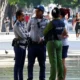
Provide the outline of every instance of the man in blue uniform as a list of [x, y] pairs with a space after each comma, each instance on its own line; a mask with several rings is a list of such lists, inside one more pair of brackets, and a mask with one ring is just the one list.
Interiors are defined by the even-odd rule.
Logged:
[[36, 57], [38, 59], [40, 70], [39, 76], [39, 80], [45, 80], [45, 68], [46, 54], [46, 47], [44, 43], [44, 40], [43, 31], [45, 28], [47, 24], [48, 20], [43, 17], [44, 9], [44, 7], [42, 6], [38, 6], [34, 9], [36, 9], [36, 16], [30, 20], [27, 26], [27, 29], [30, 35], [29, 35], [31, 39], [31, 42], [28, 47], [28, 80], [33, 80], [33, 68], [35, 61]]
[[21, 10], [20, 10], [16, 12], [16, 18], [17, 20], [15, 24], [14, 25], [14, 30], [15, 38], [16, 38], [13, 42], [14, 49], [15, 55], [15, 59], [14, 72], [14, 80], [23, 80], [23, 70], [24, 64], [26, 53], [26, 45], [27, 33], [26, 32], [28, 31], [26, 31], [23, 21], [24, 23], [24, 16]]

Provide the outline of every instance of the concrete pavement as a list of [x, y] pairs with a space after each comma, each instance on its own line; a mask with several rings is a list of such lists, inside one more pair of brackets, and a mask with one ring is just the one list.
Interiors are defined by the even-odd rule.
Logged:
[[[3, 51], [1, 51], [0, 54], [0, 80], [13, 80], [13, 73], [14, 59], [14, 53], [11, 51], [10, 50], [8, 54], [3, 53], [5, 52]], [[69, 51], [68, 55], [70, 56], [66, 59], [67, 70], [69, 70], [67, 72], [67, 76], [66, 80], [80, 80], [80, 53], [79, 55], [80, 51], [78, 51], [80, 50], [76, 51], [72, 50], [74, 51]], [[39, 66], [36, 58], [36, 62], [34, 68], [34, 80], [38, 80], [39, 72]], [[46, 80], [49, 80], [50, 68], [49, 60], [47, 56], [46, 65]], [[27, 58], [26, 58], [24, 70], [24, 80], [28, 79], [27, 78]], [[75, 55], [72, 55], [73, 54]]]
[[[14, 38], [14, 34], [12, 33], [9, 34], [11, 35], [5, 35], [5, 33], [1, 33], [0, 36], [0, 80], [13, 80], [13, 73], [14, 59], [14, 54], [11, 44], [12, 39]], [[68, 68], [67, 76], [66, 80], [80, 80], [80, 40], [76, 40], [76, 37], [74, 33], [73, 34], [69, 34], [69, 40], [70, 48], [68, 54], [69, 57], [66, 59], [67, 70]], [[38, 80], [39, 68], [37, 60], [36, 61], [34, 68], [34, 80]], [[46, 65], [46, 80], [49, 80], [50, 68], [49, 60], [47, 56]], [[28, 79], [27, 78], [27, 55], [26, 58], [24, 72], [24, 80]], [[5, 54], [5, 50], [9, 51], [8, 52], [8, 54]]]

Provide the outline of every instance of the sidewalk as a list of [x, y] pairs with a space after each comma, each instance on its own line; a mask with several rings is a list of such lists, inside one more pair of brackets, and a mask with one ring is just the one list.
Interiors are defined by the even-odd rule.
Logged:
[[[13, 74], [14, 60], [14, 55], [13, 51], [9, 51], [8, 55], [7, 53], [6, 55], [3, 50], [2, 52], [1, 50], [0, 55], [0, 80], [13, 80]], [[80, 80], [80, 55], [79, 52], [80, 54], [80, 49], [79, 51], [73, 50], [74, 51], [69, 51], [69, 54], [73, 54], [71, 53], [75, 54], [79, 54], [79, 55], [74, 55], [76, 56], [72, 55], [69, 55], [69, 56], [66, 61], [67, 68], [68, 72], [67, 70], [67, 76], [66, 80]], [[39, 66], [37, 60], [36, 61], [34, 68], [34, 80], [38, 80], [38, 75], [39, 77], [38, 73], [39, 75]], [[50, 68], [49, 60], [47, 56], [46, 65], [46, 80], [49, 80]], [[27, 58], [26, 58], [24, 70], [24, 80], [28, 79], [27, 78]]]
[[[14, 65], [14, 51], [12, 50], [7, 50], [8, 54], [5, 53], [5, 50], [0, 50], [0, 68], [7, 67], [13, 67]], [[80, 50], [69, 50], [68, 55], [67, 61], [68, 60], [80, 60]], [[25, 64], [26, 66], [28, 61], [27, 60], [27, 53], [28, 53], [26, 49], [26, 62]], [[46, 63], [49, 63], [48, 54], [49, 53], [45, 53], [47, 54], [47, 58]], [[36, 59], [36, 63], [37, 65], [37, 61]], [[71, 58], [70, 59], [70, 57], [71, 57]], [[77, 57], [77, 58], [76, 59], [76, 57]], [[79, 61], [79, 63], [80, 63], [80, 62]]]

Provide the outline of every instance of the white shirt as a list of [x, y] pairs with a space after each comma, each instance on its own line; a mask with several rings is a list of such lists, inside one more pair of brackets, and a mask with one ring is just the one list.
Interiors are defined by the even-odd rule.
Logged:
[[[64, 38], [66, 39], [62, 39], [62, 45], [64, 46], [68, 46], [69, 45], [68, 40], [68, 38]], [[64, 21], [66, 30], [68, 31], [68, 22], [65, 18], [61, 20]]]
[[[35, 18], [33, 18], [29, 21], [27, 25], [27, 29], [30, 34], [30, 36], [32, 40], [32, 41], [37, 42], [39, 42], [41, 37], [42, 39], [44, 37], [43, 32], [45, 28], [48, 23], [48, 20], [44, 18], [42, 19], [38, 19], [34, 17]], [[37, 22], [41, 23], [40, 24], [40, 28], [38, 27]]]
[[[25, 28], [25, 24], [22, 22], [17, 21], [15, 24], [13, 29], [14, 29], [15, 38], [17, 38], [21, 39], [20, 42], [20, 43], [24, 43], [25, 44], [26, 43], [27, 33], [26, 29]], [[25, 49], [25, 46], [19, 46], [24, 49]]]

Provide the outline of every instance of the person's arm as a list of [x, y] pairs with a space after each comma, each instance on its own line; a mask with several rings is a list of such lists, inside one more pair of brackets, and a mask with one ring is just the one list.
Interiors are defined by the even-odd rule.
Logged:
[[31, 26], [31, 20], [29, 20], [29, 22], [27, 24], [27, 32], [30, 32]]
[[15, 30], [21, 39], [27, 39], [27, 34], [25, 33], [24, 32], [22, 28], [18, 26], [17, 26]]
[[68, 37], [68, 33], [65, 27], [64, 30], [62, 34], [62, 38], [67, 38]]
[[44, 33], [44, 37], [53, 27], [52, 26], [52, 23], [50, 21], [44, 30], [43, 35]]

